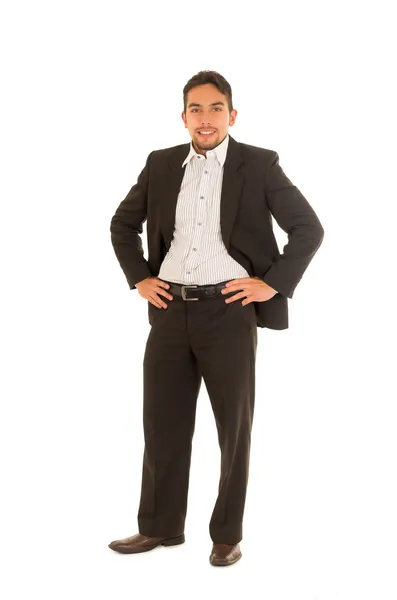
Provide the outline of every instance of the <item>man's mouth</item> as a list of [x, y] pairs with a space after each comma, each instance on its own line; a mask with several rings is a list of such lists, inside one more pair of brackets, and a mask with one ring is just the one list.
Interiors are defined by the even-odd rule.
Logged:
[[199, 130], [198, 132], [201, 136], [206, 137], [208, 137], [214, 133], [215, 133], [215, 130]]

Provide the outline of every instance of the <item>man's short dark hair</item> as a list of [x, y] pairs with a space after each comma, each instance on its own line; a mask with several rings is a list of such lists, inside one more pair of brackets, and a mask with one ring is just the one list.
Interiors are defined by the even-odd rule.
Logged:
[[232, 98], [232, 90], [230, 85], [226, 79], [219, 73], [215, 71], [205, 70], [197, 73], [188, 81], [183, 90], [183, 97], [184, 111], [186, 114], [186, 108], [188, 91], [197, 86], [205, 84], [212, 84], [217, 87], [218, 90], [227, 97], [228, 107], [230, 113], [233, 109]]

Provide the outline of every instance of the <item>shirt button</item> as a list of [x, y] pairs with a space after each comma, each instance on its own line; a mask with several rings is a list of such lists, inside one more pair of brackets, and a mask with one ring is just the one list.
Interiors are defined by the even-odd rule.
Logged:
[[193, 251], [196, 251], [197, 249], [198, 248], [193, 248]]
[[209, 173], [207, 172], [209, 171], [204, 171], [205, 174]]
[[200, 199], [204, 199], [203, 195], [202, 197], [201, 195]]
[[198, 225], [201, 225], [203, 223], [199, 222]]

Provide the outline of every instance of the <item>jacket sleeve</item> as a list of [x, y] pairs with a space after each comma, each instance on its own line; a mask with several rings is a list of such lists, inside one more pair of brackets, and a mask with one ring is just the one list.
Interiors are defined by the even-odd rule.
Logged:
[[138, 176], [137, 183], [133, 185], [125, 198], [120, 204], [111, 220], [110, 228], [111, 236], [111, 240], [116, 256], [125, 275], [130, 289], [136, 289], [135, 284], [152, 275], [149, 268], [148, 263], [144, 257], [141, 235], [143, 231], [143, 224], [146, 220], [147, 216], [147, 202], [148, 182], [150, 158], [153, 153], [152, 151], [147, 158], [146, 165]]
[[274, 261], [269, 269], [262, 277], [265, 282], [282, 295], [291, 298], [298, 283], [321, 244], [324, 236], [324, 230], [314, 210], [296, 186], [287, 177], [279, 164], [279, 157], [276, 151], [266, 171], [265, 184], [265, 195], [268, 208], [278, 224], [288, 235], [288, 243], [284, 246], [282, 254]]

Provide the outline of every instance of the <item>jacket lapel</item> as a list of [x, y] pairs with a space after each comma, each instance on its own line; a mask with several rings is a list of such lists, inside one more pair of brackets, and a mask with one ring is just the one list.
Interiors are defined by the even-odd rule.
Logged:
[[[239, 144], [229, 135], [229, 141], [224, 168], [221, 196], [220, 217], [222, 238], [226, 248], [229, 248], [229, 242], [240, 200], [243, 183], [243, 176], [239, 168], [243, 161]], [[169, 171], [164, 181], [163, 196], [161, 215], [161, 225], [167, 252], [170, 247], [174, 231], [177, 200], [186, 167], [182, 168], [182, 164], [188, 153], [190, 144], [188, 143], [174, 149], [168, 158]]]

